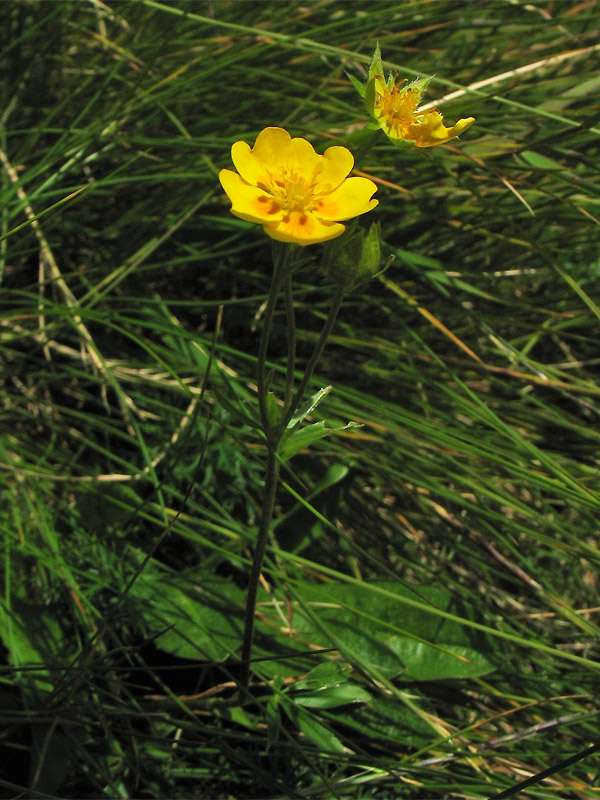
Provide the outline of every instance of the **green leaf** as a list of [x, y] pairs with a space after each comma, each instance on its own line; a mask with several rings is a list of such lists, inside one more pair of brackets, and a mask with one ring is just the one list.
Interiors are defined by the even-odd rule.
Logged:
[[[146, 635], [153, 636], [157, 647], [175, 656], [193, 660], [222, 661], [239, 653], [242, 641], [244, 608], [246, 592], [228, 579], [205, 578], [198, 584], [170, 575], [151, 561], [136, 581], [130, 593], [136, 604], [134, 615], [145, 629]], [[292, 676], [306, 671], [307, 665], [302, 656], [290, 657], [296, 649], [304, 651], [304, 645], [276, 632], [282, 623], [279, 618], [277, 628], [269, 627], [257, 619], [253, 656], [258, 657], [270, 657], [260, 663], [260, 671], [266, 676]], [[264, 589], [259, 589], [258, 604], [266, 603], [270, 598]], [[284, 652], [285, 657], [279, 660], [275, 654]]]
[[346, 751], [342, 743], [331, 730], [317, 720], [315, 716], [289, 701], [282, 702], [282, 707], [291, 720], [295, 723], [302, 733], [320, 749], [326, 752], [341, 753]]
[[243, 600], [241, 591], [233, 584], [203, 585], [202, 589], [195, 587], [190, 591], [184, 591], [178, 586], [163, 582], [162, 586], [155, 586], [151, 612], [145, 619], [151, 633], [157, 635], [155, 639], [157, 646], [173, 655], [189, 659], [223, 660], [239, 649], [243, 628], [241, 614]]
[[[403, 597], [419, 599], [447, 612], [454, 608], [454, 601], [449, 593], [430, 587], [421, 587], [415, 592], [392, 583], [383, 582], [376, 585], [397, 595], [398, 599], [370, 591], [368, 583], [363, 590], [354, 588], [350, 593], [346, 584], [329, 583], [326, 589], [304, 589], [303, 600], [310, 601], [311, 612], [318, 616], [318, 626], [300, 606], [294, 613], [303, 619], [295, 622], [295, 626], [314, 643], [329, 647], [332, 643], [322, 629], [328, 630], [337, 641], [348, 647], [364, 664], [369, 665], [391, 678], [425, 681], [477, 677], [493, 671], [494, 667], [482, 651], [487, 650], [485, 638], [474, 639], [473, 631], [454, 622], [442, 619], [424, 610], [406, 606], [402, 602]], [[468, 610], [460, 608], [452, 612], [468, 617]]]
[[387, 643], [398, 656], [406, 667], [401, 677], [404, 680], [428, 681], [477, 677], [490, 673], [494, 668], [484, 655], [471, 648], [455, 645], [438, 643], [438, 648], [405, 636], [388, 637]]
[[316, 393], [303, 405], [297, 410], [291, 418], [287, 426], [288, 429], [292, 429], [298, 425], [303, 420], [316, 408], [323, 398], [329, 394], [333, 387], [331, 385], [321, 389]]
[[526, 151], [521, 151], [520, 155], [521, 159], [531, 166], [541, 170], [564, 170], [567, 168], [553, 159], [533, 151]]
[[347, 462], [342, 463], [335, 461], [310, 493], [303, 499], [310, 507], [300, 501], [285, 514], [279, 516], [274, 526], [279, 546], [290, 552], [300, 553], [318, 539], [326, 528], [317, 514], [330, 519], [337, 516], [340, 505], [353, 479], [353, 472]]
[[282, 408], [278, 403], [275, 395], [273, 392], [269, 391], [266, 396], [265, 401], [267, 416], [270, 427], [275, 428], [279, 425], [282, 415]]
[[370, 701], [371, 695], [365, 690], [353, 684], [346, 684], [335, 687], [324, 688], [314, 692], [301, 693], [294, 696], [295, 702], [302, 707], [321, 708], [332, 708], [353, 703], [364, 703]]
[[55, 617], [44, 611], [40, 607], [13, 598], [13, 606], [9, 611], [4, 605], [0, 605], [0, 640], [7, 650], [9, 663], [14, 667], [40, 666], [40, 670], [33, 670], [29, 673], [31, 685], [42, 691], [50, 691], [53, 687], [52, 673], [43, 668], [59, 664], [66, 654], [61, 627]]
[[326, 436], [338, 433], [356, 427], [360, 427], [358, 424], [351, 422], [345, 425], [331, 427], [327, 427], [323, 420], [300, 429], [286, 433], [281, 441], [278, 452], [282, 460], [286, 461], [301, 450], [307, 448], [315, 441]]
[[303, 678], [294, 683], [293, 690], [309, 690], [313, 691], [333, 686], [339, 685], [340, 682], [348, 680], [350, 673], [350, 668], [346, 665], [336, 663], [327, 661], [315, 667]]
[[[431, 740], [431, 727], [427, 722], [408, 708], [399, 703], [390, 702], [389, 698], [378, 695], [372, 698], [371, 702], [362, 706], [344, 707], [326, 713], [327, 718], [331, 719], [349, 729], [357, 732], [356, 739], [366, 741], [372, 740], [384, 742], [387, 748], [391, 743], [405, 746], [416, 746]], [[422, 699], [421, 704], [426, 704]]]
[[351, 703], [365, 703], [371, 700], [371, 694], [361, 687], [350, 681], [350, 671], [348, 667], [330, 662], [326, 662], [319, 665], [309, 672], [307, 676], [293, 685], [294, 702], [304, 707], [321, 708], [332, 708]]
[[301, 732], [316, 745], [322, 750], [326, 752], [333, 752], [344, 753], [345, 749], [341, 741], [335, 736], [333, 732], [315, 719], [314, 717], [307, 714], [300, 713], [298, 716], [298, 724]]

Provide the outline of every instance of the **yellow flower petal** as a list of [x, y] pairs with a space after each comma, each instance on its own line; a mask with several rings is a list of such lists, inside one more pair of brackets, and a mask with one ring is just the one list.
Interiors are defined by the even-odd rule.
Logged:
[[345, 230], [345, 226], [335, 222], [321, 222], [314, 214], [297, 211], [293, 211], [285, 215], [280, 222], [263, 225], [265, 232], [270, 236], [280, 241], [295, 243], [301, 245], [305, 245], [323, 242], [338, 236]]
[[219, 174], [219, 179], [232, 204], [231, 212], [235, 215], [248, 221], [262, 223], [279, 220], [283, 217], [284, 212], [274, 199], [262, 189], [251, 185], [244, 180], [237, 173], [223, 168]]
[[374, 85], [376, 95], [382, 96], [386, 90], [387, 86], [383, 76], [376, 75]]
[[328, 187], [332, 189], [336, 189], [349, 174], [354, 165], [354, 158], [351, 152], [347, 148], [338, 146], [333, 146], [326, 149], [322, 158], [322, 171], [320, 176], [321, 192]]
[[459, 120], [454, 126], [447, 128], [443, 123], [443, 117], [441, 113], [437, 111], [431, 111], [418, 115], [411, 123], [405, 138], [422, 148], [433, 146], [444, 143], [457, 136], [469, 127], [475, 121], [472, 117]]
[[246, 142], [241, 141], [234, 143], [231, 149], [231, 154], [234, 165], [240, 174], [247, 182], [255, 185], [265, 179], [265, 175], [278, 169], [281, 163], [289, 160], [292, 140], [290, 134], [282, 128], [274, 127], [269, 127], [260, 132], [252, 150]]
[[305, 139], [297, 137], [292, 139], [288, 157], [285, 165], [288, 171], [292, 172], [296, 171], [306, 177], [312, 176], [316, 169], [320, 167], [323, 160], [323, 156], [317, 154], [314, 149], [311, 143]]
[[314, 211], [322, 220], [346, 220], [370, 211], [378, 204], [378, 200], [371, 198], [377, 188], [376, 184], [367, 178], [357, 177], [352, 177], [347, 179], [334, 191], [320, 198]]

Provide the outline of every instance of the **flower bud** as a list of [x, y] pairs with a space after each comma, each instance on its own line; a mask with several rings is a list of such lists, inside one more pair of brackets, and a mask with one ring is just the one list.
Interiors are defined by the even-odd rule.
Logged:
[[322, 265], [329, 279], [333, 282], [342, 285], [345, 289], [352, 290], [373, 277], [379, 271], [380, 255], [380, 244], [379, 227], [378, 223], [373, 223], [366, 234], [362, 228], [358, 228], [355, 224], [351, 226], [339, 237], [326, 244], [322, 261]]

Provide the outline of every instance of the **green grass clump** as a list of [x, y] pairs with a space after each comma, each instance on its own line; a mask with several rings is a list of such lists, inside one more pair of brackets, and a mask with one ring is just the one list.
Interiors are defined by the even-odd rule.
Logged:
[[[599, 107], [599, 9], [594, 3], [498, 2], [295, 2], [72, 2], [5, 4], [0, 10], [4, 38], [0, 112], [1, 437], [0, 784], [2, 796], [62, 797], [489, 798], [585, 750], [597, 740], [599, 506], [598, 451]], [[252, 143], [260, 129], [273, 124], [309, 139], [318, 150], [340, 143], [359, 153], [366, 118], [346, 72], [363, 81], [377, 40], [388, 68], [408, 78], [434, 75], [427, 94], [450, 121], [473, 115], [477, 121], [461, 138], [426, 154], [392, 147], [382, 135], [355, 168], [377, 182], [383, 254], [394, 257], [386, 272], [347, 298], [311, 387], [333, 386], [314, 419], [363, 425], [299, 453], [286, 465], [258, 608], [252, 705], [236, 701], [245, 589], [260, 508], [266, 446], [254, 423], [256, 354], [270, 267], [270, 243], [259, 228], [231, 216], [217, 178], [236, 139]], [[300, 368], [328, 312], [331, 290], [315, 265], [300, 271], [294, 288]], [[521, 792], [529, 798], [590, 798], [598, 796], [597, 756], [592, 753]], [[282, 314], [274, 319], [282, 344], [270, 354], [275, 389], [284, 382], [285, 325]]]

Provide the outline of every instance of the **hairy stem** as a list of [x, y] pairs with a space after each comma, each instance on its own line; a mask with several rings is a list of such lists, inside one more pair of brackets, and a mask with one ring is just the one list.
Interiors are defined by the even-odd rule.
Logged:
[[[243, 699], [247, 699], [249, 683], [257, 595], [273, 514], [279, 476], [280, 463], [277, 455], [279, 444], [289, 422], [300, 403], [333, 327], [343, 299], [344, 285], [338, 285], [325, 323], [297, 390], [293, 392], [296, 350], [296, 335], [292, 289], [292, 269], [295, 252], [293, 248], [287, 247], [276, 260], [265, 313], [265, 319], [260, 341], [257, 372], [258, 395], [261, 424], [267, 442], [268, 454], [263, 501], [257, 537], [247, 591], [239, 682], [240, 693]], [[276, 426], [269, 418], [267, 403], [266, 366], [267, 353], [275, 307], [282, 282], [284, 283], [288, 347], [285, 396], [281, 421]]]
[[273, 426], [273, 421], [269, 419], [267, 403], [268, 388], [266, 378], [266, 368], [267, 354], [274, 313], [282, 281], [285, 281], [288, 342], [288, 374], [286, 380], [286, 402], [290, 403], [293, 386], [293, 376], [295, 360], [295, 325], [293, 315], [293, 304], [291, 278], [296, 248], [289, 246], [279, 249], [275, 262], [266, 308], [258, 355], [257, 374], [258, 397], [261, 425], [267, 443], [268, 455], [265, 477], [264, 493], [259, 526], [247, 591], [239, 684], [242, 696], [248, 696], [250, 665], [253, 640], [256, 599], [273, 513], [279, 474], [279, 463], [277, 459], [277, 451], [282, 433], [280, 426]]
[[286, 274], [284, 287], [287, 324], [287, 333], [288, 347], [286, 377], [286, 384], [283, 409], [284, 416], [286, 414], [292, 401], [296, 354], [296, 332], [292, 288], [292, 274], [291, 270]]
[[250, 663], [253, 641], [255, 612], [257, 593], [273, 513], [279, 474], [279, 465], [275, 449], [269, 447], [265, 479], [265, 489], [259, 527], [247, 592], [244, 622], [244, 627], [239, 684], [242, 695], [246, 695], [248, 690]]
[[340, 308], [342, 303], [345, 289], [344, 285], [338, 284], [330, 309], [330, 310], [312, 355], [307, 365], [302, 379], [288, 409], [284, 411], [283, 419], [280, 424], [282, 433], [300, 404], [305, 391], [311, 379], [317, 363], [325, 347], [328, 338], [332, 330]]
[[273, 273], [265, 313], [265, 317], [260, 341], [258, 358], [257, 373], [258, 400], [261, 424], [267, 438], [270, 425], [267, 410], [266, 361], [267, 352], [274, 312], [281, 280], [281, 272], [280, 265], [276, 263]]

